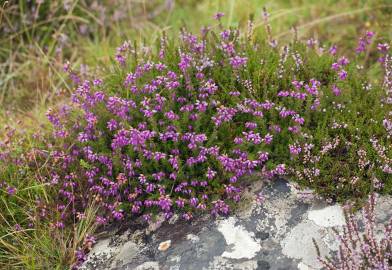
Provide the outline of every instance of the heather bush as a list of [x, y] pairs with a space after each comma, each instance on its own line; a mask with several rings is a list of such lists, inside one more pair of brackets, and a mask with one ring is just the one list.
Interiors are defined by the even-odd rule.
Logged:
[[353, 213], [346, 209], [346, 223], [341, 234], [337, 232], [337, 236], [340, 242], [340, 245], [336, 256], [332, 258], [324, 258], [318, 257], [324, 268], [330, 270], [373, 269], [389, 269], [392, 264], [392, 218], [385, 227], [382, 235], [377, 235], [375, 217], [376, 195], [372, 194], [369, 198], [367, 205], [362, 209], [362, 219], [358, 220]]
[[[259, 171], [266, 180], [279, 175], [289, 175], [301, 184], [315, 188], [320, 194], [334, 201], [365, 197], [374, 186], [385, 192], [390, 192], [388, 149], [381, 152], [380, 147], [388, 147], [387, 131], [382, 125], [388, 106], [382, 102], [385, 92], [381, 85], [372, 85], [366, 74], [366, 69], [361, 67], [363, 54], [372, 44], [373, 32], [367, 32], [359, 39], [356, 60], [339, 56], [337, 47], [333, 46], [327, 50], [311, 39], [304, 44], [296, 40], [280, 48], [270, 36], [266, 41], [253, 37], [251, 25], [243, 36], [238, 29], [224, 29], [219, 22], [222, 14], [217, 13], [218, 34], [205, 27], [199, 37], [182, 30], [179, 45], [163, 36], [157, 49], [146, 47], [138, 49], [129, 40], [119, 47], [115, 56], [116, 64], [106, 68], [106, 74], [99, 78], [81, 83], [72, 96], [72, 105], [49, 111], [48, 116], [54, 127], [54, 145], [59, 148], [52, 152], [53, 168], [49, 179], [61, 199], [57, 206], [61, 214], [56, 224], [63, 226], [64, 219], [76, 214], [91, 200], [100, 201], [102, 215], [96, 218], [103, 224], [112, 219], [121, 220], [127, 215], [142, 215], [147, 221], [155, 214], [164, 214], [167, 219], [175, 212], [189, 220], [195, 212], [207, 209], [213, 214], [227, 214], [231, 203], [240, 200], [241, 186], [238, 181], [244, 175]], [[67, 64], [66, 71], [75, 77]], [[381, 52], [386, 55], [388, 47]]]
[[[391, 88], [390, 82], [391, 78], [390, 64], [385, 55], [389, 47], [387, 44], [379, 44], [378, 48], [381, 53], [378, 60], [385, 73], [384, 80], [374, 86], [370, 79], [364, 76], [363, 66], [357, 63], [352, 66], [347, 58], [342, 57], [331, 65], [338, 78], [338, 82], [331, 85], [328, 92], [324, 92], [324, 96], [320, 104], [319, 118], [313, 124], [314, 131], [308, 130], [309, 137], [300, 139], [290, 146], [294, 159], [294, 166], [290, 170], [301, 183], [312, 186], [321, 194], [330, 199], [345, 202], [347, 197], [363, 197], [372, 190], [381, 190], [387, 193], [391, 192], [390, 168], [391, 164], [389, 158], [391, 154], [390, 147], [389, 115], [390, 105], [389, 99]], [[361, 56], [367, 44], [371, 44], [372, 33], [367, 33], [365, 37], [361, 38], [356, 49], [357, 57], [356, 61], [361, 61]], [[345, 65], [350, 70], [359, 70], [355, 75], [351, 73], [347, 78], [340, 77]]]

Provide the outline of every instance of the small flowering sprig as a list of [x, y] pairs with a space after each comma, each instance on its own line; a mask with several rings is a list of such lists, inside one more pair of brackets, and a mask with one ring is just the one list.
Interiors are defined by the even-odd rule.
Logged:
[[380, 56], [378, 60], [380, 63], [384, 63], [385, 61], [385, 57], [388, 52], [389, 52], [390, 46], [388, 43], [379, 43], [377, 46], [377, 48], [378, 52], [382, 54], [382, 56]]
[[69, 78], [72, 80], [75, 85], [77, 85], [81, 83], [81, 79], [79, 75], [74, 71], [71, 69], [71, 65], [69, 61], [65, 61], [67, 62], [63, 65], [63, 70], [67, 73], [68, 73]]
[[277, 40], [273, 39], [271, 26], [269, 20], [269, 14], [267, 11], [266, 7], [263, 7], [263, 11], [262, 12], [264, 25], [267, 33], [268, 41], [269, 45], [273, 48], [276, 48], [278, 44], [277, 45]]
[[115, 60], [121, 65], [125, 65], [126, 63], [127, 58], [130, 53], [135, 53], [135, 50], [133, 49], [130, 41], [125, 41], [122, 45], [117, 48], [117, 51], [115, 56]]
[[316, 248], [319, 255], [319, 260], [325, 269], [332, 270], [370, 269], [389, 269], [392, 265], [392, 218], [386, 225], [380, 240], [378, 238], [375, 231], [376, 227], [374, 212], [376, 204], [376, 195], [374, 193], [369, 197], [367, 205], [363, 208], [362, 221], [364, 224], [364, 233], [360, 229], [360, 223], [355, 219], [354, 214], [350, 213], [348, 209], [345, 210], [346, 218], [346, 224], [343, 228], [342, 234], [337, 234], [340, 244], [338, 254], [332, 258], [324, 258], [320, 257], [320, 253], [316, 243]]
[[366, 51], [368, 44], [369, 46], [372, 42], [373, 36], [374, 38], [375, 33], [371, 31], [367, 31], [364, 36], [359, 39], [357, 47], [355, 50], [357, 54], [359, 54]]
[[216, 20], [220, 21], [221, 19], [225, 14], [221, 12], [218, 12], [214, 14], [213, 18]]
[[345, 69], [343, 68], [349, 64], [349, 60], [346, 57], [342, 56], [344, 57], [340, 57], [337, 62], [333, 63], [331, 66], [332, 69], [337, 72], [338, 76], [338, 77], [340, 80], [344, 80], [346, 79], [348, 74]]

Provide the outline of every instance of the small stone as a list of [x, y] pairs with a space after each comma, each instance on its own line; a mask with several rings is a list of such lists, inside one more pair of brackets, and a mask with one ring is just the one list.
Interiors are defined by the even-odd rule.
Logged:
[[159, 245], [158, 250], [161, 251], [165, 251], [170, 248], [171, 244], [171, 240], [166, 240], [168, 241], [161, 242]]

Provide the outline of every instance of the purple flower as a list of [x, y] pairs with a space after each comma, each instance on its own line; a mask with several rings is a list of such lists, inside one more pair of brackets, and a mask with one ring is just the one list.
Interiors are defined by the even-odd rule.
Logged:
[[161, 197], [158, 202], [159, 207], [164, 211], [167, 212], [171, 210], [172, 202], [170, 198], [168, 197]]
[[246, 128], [251, 129], [256, 129], [257, 127], [257, 123], [253, 122], [246, 122], [245, 125]]
[[181, 53], [180, 57], [180, 61], [178, 65], [181, 71], [184, 72], [191, 66], [191, 61], [193, 60], [191, 56], [187, 54], [183, 53]]
[[101, 216], [97, 216], [96, 218], [96, 222], [100, 225], [106, 225], [107, 223], [107, 218]]
[[102, 85], [103, 82], [102, 79], [95, 79], [94, 81], [93, 79], [93, 83], [95, 86], [99, 86]]
[[230, 58], [230, 65], [231, 65], [233, 69], [238, 69], [246, 65], [248, 58], [246, 57], [235, 56]]
[[252, 131], [248, 131], [250, 132], [242, 132], [242, 133], [247, 141], [255, 144], [260, 144], [262, 141], [262, 139], [259, 133], [255, 133]]
[[133, 205], [131, 209], [131, 212], [135, 214], [139, 213], [141, 208], [140, 207], [139, 205]]
[[228, 29], [225, 30], [220, 33], [221, 38], [224, 40], [225, 40], [229, 39], [230, 35], [230, 30], [226, 30]]
[[142, 216], [143, 220], [148, 222], [151, 221], [152, 216], [150, 215], [152, 214], [145, 214]]
[[258, 160], [262, 163], [266, 162], [269, 158], [269, 153], [267, 152], [259, 152], [258, 155]]
[[367, 31], [366, 33], [366, 37], [369, 39], [371, 39], [375, 34], [375, 33], [371, 31]]
[[193, 218], [192, 214], [188, 212], [189, 213], [184, 213], [182, 216], [183, 219], [188, 221], [192, 219]]
[[331, 55], [333, 56], [336, 55], [337, 51], [337, 46], [336, 45], [332, 45], [329, 49], [330, 56]]
[[309, 39], [308, 39], [306, 43], [309, 48], [311, 48], [315, 47], [316, 44], [317, 46], [318, 42], [316, 39], [311, 38]]
[[17, 231], [21, 231], [22, 230], [22, 226], [21, 228], [20, 224], [15, 224], [14, 228], [16, 232]]
[[214, 14], [213, 18], [216, 20], [220, 20], [224, 15], [224, 13], [220, 12], [216, 12], [218, 13]]
[[238, 91], [232, 91], [228, 93], [230, 94], [228, 95], [235, 96], [240, 96], [240, 92]]
[[8, 186], [6, 190], [7, 194], [11, 196], [15, 195], [17, 190], [15, 187], [9, 186]]
[[165, 177], [165, 173], [163, 172], [159, 172], [157, 173], [153, 173], [152, 176], [156, 181], [160, 181]]
[[355, 50], [357, 54], [358, 54], [365, 51], [367, 46], [371, 44], [373, 36], [374, 36], [374, 32], [370, 31], [367, 31], [364, 36], [359, 39], [358, 44], [356, 50]]
[[388, 51], [390, 47], [388, 43], [379, 43], [377, 46], [378, 51], [382, 52], [380, 53], [384, 53], [388, 52]]
[[235, 137], [237, 138], [234, 138], [234, 143], [237, 144], [242, 144], [243, 143], [243, 139], [239, 137]]
[[107, 124], [107, 128], [111, 131], [116, 130], [118, 128], [118, 124], [116, 120], [112, 119], [108, 121]]
[[341, 65], [337, 63], [333, 63], [331, 67], [333, 70], [338, 71], [341, 67]]
[[333, 86], [332, 84], [332, 91], [335, 96], [339, 96], [341, 94], [341, 90], [334, 84]]
[[183, 208], [185, 205], [185, 201], [184, 200], [180, 198], [181, 199], [177, 199], [176, 201], [176, 205], [180, 208]]
[[222, 106], [216, 110], [218, 111], [218, 112], [216, 116], [212, 117], [212, 119], [214, 122], [216, 126], [220, 126], [223, 122], [230, 122], [237, 112], [238, 111], [234, 108], [227, 108], [223, 106]]
[[113, 210], [112, 213], [113, 218], [116, 220], [122, 220], [124, 217], [124, 213], [123, 215], [122, 211], [119, 211]]
[[197, 198], [193, 197], [194, 198], [191, 198], [189, 202], [191, 203], [189, 204], [195, 207], [197, 206], [199, 200]]
[[58, 229], [63, 229], [65, 226], [63, 222], [59, 221], [58, 221], [54, 223], [53, 226]]
[[267, 145], [271, 143], [273, 139], [273, 135], [269, 134], [266, 134], [263, 140], [266, 145], [267, 143]]
[[209, 180], [213, 179], [216, 175], [217, 174], [216, 171], [212, 170], [209, 166], [207, 172], [206, 176]]
[[279, 164], [279, 166], [278, 164], [274, 170], [274, 174], [279, 175], [285, 175], [286, 173], [286, 165], [284, 164]]
[[340, 80], [345, 80], [347, 77], [347, 72], [346, 71], [342, 69], [342, 70], [339, 71], [338, 75]]
[[213, 208], [211, 212], [212, 215], [217, 215], [221, 214], [226, 215], [229, 213], [229, 206], [221, 200], [216, 200], [218, 201], [213, 202]]
[[178, 120], [179, 118], [179, 116], [172, 111], [167, 112], [165, 113], [165, 117], [169, 119], [170, 120]]
[[148, 185], [147, 183], [146, 192], [148, 193], [152, 193], [155, 189], [155, 184], [149, 183]]
[[349, 60], [344, 56], [340, 57], [338, 60], [338, 64], [342, 66], [345, 66], [349, 64]]
[[289, 145], [290, 154], [295, 156], [299, 154], [300, 152], [301, 154], [302, 149], [301, 147], [295, 144], [293, 145]]

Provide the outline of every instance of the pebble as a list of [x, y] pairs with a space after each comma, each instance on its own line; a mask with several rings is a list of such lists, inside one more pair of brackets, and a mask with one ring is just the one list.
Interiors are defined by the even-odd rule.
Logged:
[[158, 247], [158, 250], [161, 251], [165, 251], [169, 249], [171, 245], [171, 240], [166, 240], [168, 241], [161, 242]]

